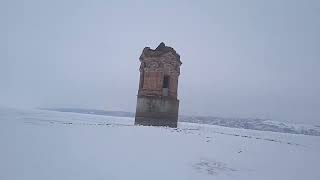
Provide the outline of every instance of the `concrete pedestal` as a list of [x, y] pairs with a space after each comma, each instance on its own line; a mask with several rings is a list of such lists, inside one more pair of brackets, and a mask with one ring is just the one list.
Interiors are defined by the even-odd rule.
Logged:
[[137, 105], [135, 119], [135, 124], [137, 125], [156, 126], [160, 126], [177, 127], [178, 117], [179, 101], [180, 100], [163, 97], [138, 97], [137, 100]]

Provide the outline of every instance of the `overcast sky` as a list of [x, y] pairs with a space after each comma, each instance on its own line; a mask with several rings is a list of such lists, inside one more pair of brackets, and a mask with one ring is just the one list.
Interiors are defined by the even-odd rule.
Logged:
[[320, 123], [320, 1], [284, 0], [240, 0], [177, 1], [169, 0], [152, 1], [62, 0], [28, 0], [24, 1], [14, 0], [5, 0], [0, 2], [1, 27], [0, 58], [0, 105], [14, 107], [71, 107], [135, 111], [139, 77], [139, 57], [145, 45], [154, 49], [161, 41], [174, 48], [181, 56], [182, 63], [178, 94], [180, 101], [180, 113], [190, 115], [209, 115], [229, 117], [248, 117], [269, 118], [274, 120], [307, 123]]

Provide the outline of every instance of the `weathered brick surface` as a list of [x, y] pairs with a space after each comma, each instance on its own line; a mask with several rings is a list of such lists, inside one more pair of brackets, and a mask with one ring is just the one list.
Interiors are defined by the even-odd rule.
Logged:
[[[179, 102], [177, 98], [178, 80], [180, 73], [180, 68], [181, 64], [180, 57], [173, 48], [165, 46], [162, 42], [155, 50], [145, 47], [139, 59], [141, 63], [140, 68], [140, 78], [139, 85], [137, 106], [136, 113], [136, 124], [147, 125], [154, 125], [158, 126], [160, 125], [174, 127], [177, 123], [178, 112]], [[163, 88], [164, 80], [164, 76], [169, 77], [168, 88], [168, 94]]]

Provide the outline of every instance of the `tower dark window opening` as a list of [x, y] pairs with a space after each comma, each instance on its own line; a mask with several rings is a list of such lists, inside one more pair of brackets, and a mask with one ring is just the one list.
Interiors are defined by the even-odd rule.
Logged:
[[169, 76], [164, 76], [163, 83], [163, 88], [169, 88]]

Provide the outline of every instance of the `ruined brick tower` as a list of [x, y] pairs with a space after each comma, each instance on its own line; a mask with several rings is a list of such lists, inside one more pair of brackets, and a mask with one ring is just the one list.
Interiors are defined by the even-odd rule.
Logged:
[[135, 119], [135, 124], [141, 125], [158, 126], [162, 126], [177, 127], [179, 104], [179, 100], [177, 99], [178, 79], [180, 72], [180, 68], [181, 64], [180, 57], [173, 48], [167, 46], [163, 43], [159, 43], [161, 44], [154, 50], [148, 47], [145, 47], [139, 59], [141, 63], [140, 68], [140, 79], [139, 86]]

